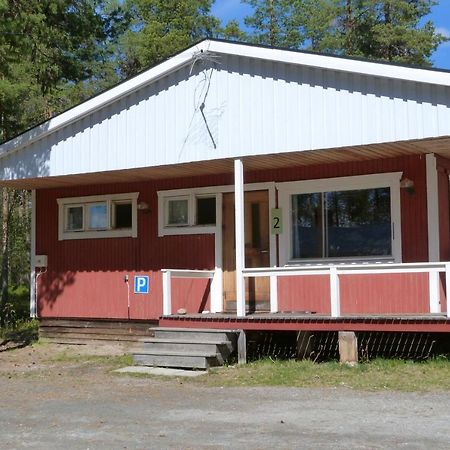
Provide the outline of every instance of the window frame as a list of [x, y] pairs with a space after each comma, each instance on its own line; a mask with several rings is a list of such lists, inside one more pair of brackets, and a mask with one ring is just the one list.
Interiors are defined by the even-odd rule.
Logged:
[[[78, 197], [62, 198], [57, 198], [58, 210], [58, 238], [61, 242], [63, 240], [86, 239], [101, 238], [130, 237], [137, 238], [137, 199], [140, 192], [133, 192], [131, 193], [126, 193]], [[121, 203], [130, 202], [132, 206], [132, 226], [129, 228], [113, 228], [114, 222], [114, 203]], [[106, 203], [107, 209], [107, 228], [93, 229], [89, 228], [89, 205]], [[79, 230], [68, 230], [67, 225], [68, 211], [70, 207], [79, 207], [80, 205], [83, 209], [83, 228]]]
[[[173, 235], [204, 234], [213, 234], [216, 232], [218, 216], [218, 195], [220, 191], [220, 187], [211, 187], [173, 190], [167, 191], [158, 191], [158, 236]], [[197, 219], [197, 198], [214, 198], [216, 206], [216, 224], [211, 224], [199, 225], [196, 223]], [[187, 225], [168, 224], [168, 205], [171, 200], [179, 200], [182, 199], [188, 199], [188, 221]]]
[[[402, 262], [401, 239], [400, 181], [403, 172], [392, 172], [388, 173], [311, 180], [277, 183], [279, 199], [279, 207], [282, 211], [285, 232], [280, 236], [280, 265], [329, 264], [335, 263], [376, 262]], [[391, 228], [391, 256], [371, 256], [328, 258], [293, 258], [292, 239], [292, 224], [291, 203], [293, 195], [341, 191], [383, 188], [390, 188]]]

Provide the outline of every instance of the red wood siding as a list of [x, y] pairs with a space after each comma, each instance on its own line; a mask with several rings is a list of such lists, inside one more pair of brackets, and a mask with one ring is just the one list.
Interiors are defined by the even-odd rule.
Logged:
[[[157, 236], [158, 212], [156, 191], [160, 190], [232, 184], [233, 176], [229, 174], [221, 176], [189, 178], [108, 185], [82, 186], [73, 188], [38, 190], [37, 195], [37, 254], [48, 254], [49, 270], [39, 278], [39, 313], [41, 317], [62, 317], [127, 318], [127, 293], [124, 275], [130, 275], [130, 317], [137, 319], [155, 319], [162, 313], [162, 282], [160, 270], [166, 268], [210, 269], [214, 267], [214, 235]], [[301, 167], [245, 173], [245, 183], [313, 179], [401, 171], [416, 184], [414, 195], [401, 190], [403, 262], [426, 261], [428, 256], [427, 233], [425, 159], [421, 156], [409, 156], [382, 160]], [[139, 201], [146, 201], [150, 206], [150, 213], [138, 212], [138, 238], [116, 238], [58, 241], [57, 198], [107, 194], [140, 191]], [[279, 310], [312, 311], [329, 313], [329, 285], [327, 277], [298, 277], [281, 279], [279, 285]], [[343, 311], [351, 312], [356, 298], [361, 306], [360, 293], [367, 291], [365, 307], [375, 310], [388, 301], [390, 281], [382, 282], [359, 280], [353, 284], [346, 280], [342, 283]], [[182, 307], [191, 312], [198, 312], [201, 306], [209, 310], [209, 282], [200, 280], [173, 280], [173, 312]], [[410, 283], [416, 287], [412, 298], [408, 281], [400, 281], [392, 310], [403, 310], [406, 295], [414, 308], [420, 308], [428, 301], [427, 284], [419, 277]], [[150, 295], [133, 295], [132, 276], [137, 273], [150, 275]], [[405, 289], [405, 295], [400, 295], [401, 289]], [[379, 294], [372, 292], [376, 286]]]

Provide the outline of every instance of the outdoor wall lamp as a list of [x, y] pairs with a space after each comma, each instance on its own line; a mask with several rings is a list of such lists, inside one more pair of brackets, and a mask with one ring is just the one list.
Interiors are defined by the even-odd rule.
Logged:
[[413, 194], [414, 192], [414, 181], [410, 179], [405, 177], [406, 178], [402, 178], [400, 182], [400, 188], [405, 189], [409, 194]]
[[149, 203], [143, 202], [145, 201], [140, 201], [137, 205], [137, 209], [140, 211], [147, 213], [151, 212], [150, 211], [150, 208], [148, 204]]

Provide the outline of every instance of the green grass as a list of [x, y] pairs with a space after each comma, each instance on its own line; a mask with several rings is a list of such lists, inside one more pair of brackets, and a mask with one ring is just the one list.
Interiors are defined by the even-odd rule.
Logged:
[[450, 361], [444, 357], [424, 362], [418, 362], [388, 359], [377, 359], [370, 362], [364, 362], [354, 366], [342, 365], [337, 362], [315, 363], [311, 361], [275, 361], [268, 359], [250, 363], [242, 366], [232, 366], [211, 370], [209, 376], [194, 381], [211, 386], [263, 386], [308, 387], [345, 387], [353, 389], [366, 390], [434, 391], [450, 391]]
[[74, 353], [72, 351], [68, 352], [60, 352], [51, 357], [50, 361], [60, 363], [71, 363], [105, 367], [109, 370], [113, 370], [117, 368], [128, 366], [133, 364], [132, 355], [128, 354], [115, 356], [103, 355], [87, 355]]
[[18, 320], [13, 326], [2, 328], [0, 330], [0, 340], [4, 341], [8, 341], [21, 344], [27, 345], [34, 342], [38, 340], [38, 334], [39, 325], [37, 320], [34, 319]]

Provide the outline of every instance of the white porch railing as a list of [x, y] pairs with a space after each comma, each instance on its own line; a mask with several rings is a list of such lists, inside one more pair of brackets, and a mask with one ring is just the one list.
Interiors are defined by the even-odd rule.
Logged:
[[278, 312], [278, 290], [277, 286], [278, 282], [278, 277], [293, 276], [323, 275], [329, 277], [330, 287], [330, 307], [332, 317], [341, 317], [340, 298], [340, 289], [339, 276], [344, 275], [358, 274], [358, 275], [381, 274], [412, 273], [429, 273], [430, 313], [441, 313], [440, 302], [439, 273], [445, 273], [447, 300], [447, 317], [450, 317], [450, 262], [433, 262], [431, 263], [406, 263], [400, 264], [396, 263], [382, 264], [348, 264], [324, 266], [295, 266], [264, 268], [245, 268], [242, 272], [244, 278], [259, 277], [270, 277], [270, 298], [271, 312]]
[[198, 278], [204, 278], [213, 279], [215, 271], [213, 270], [195, 270], [173, 269], [163, 269], [162, 272], [163, 302], [163, 315], [172, 315], [172, 299], [171, 292], [172, 278], [189, 278], [193, 279]]
[[[431, 314], [441, 313], [439, 273], [445, 273], [446, 297], [446, 314], [450, 319], [450, 262], [434, 262], [430, 263], [419, 263], [359, 264], [274, 267], [264, 268], [246, 268], [242, 269], [243, 278], [270, 277], [270, 306], [271, 312], [278, 312], [278, 277], [320, 275], [329, 277], [330, 289], [330, 305], [331, 317], [341, 317], [340, 286], [340, 276], [348, 275], [395, 274], [406, 273], [428, 273], [429, 281], [429, 310]], [[214, 280], [215, 270], [201, 270], [163, 269], [163, 315], [172, 315], [172, 299], [171, 292], [172, 278], [208, 278]], [[222, 289], [211, 286], [211, 298], [218, 296]]]

